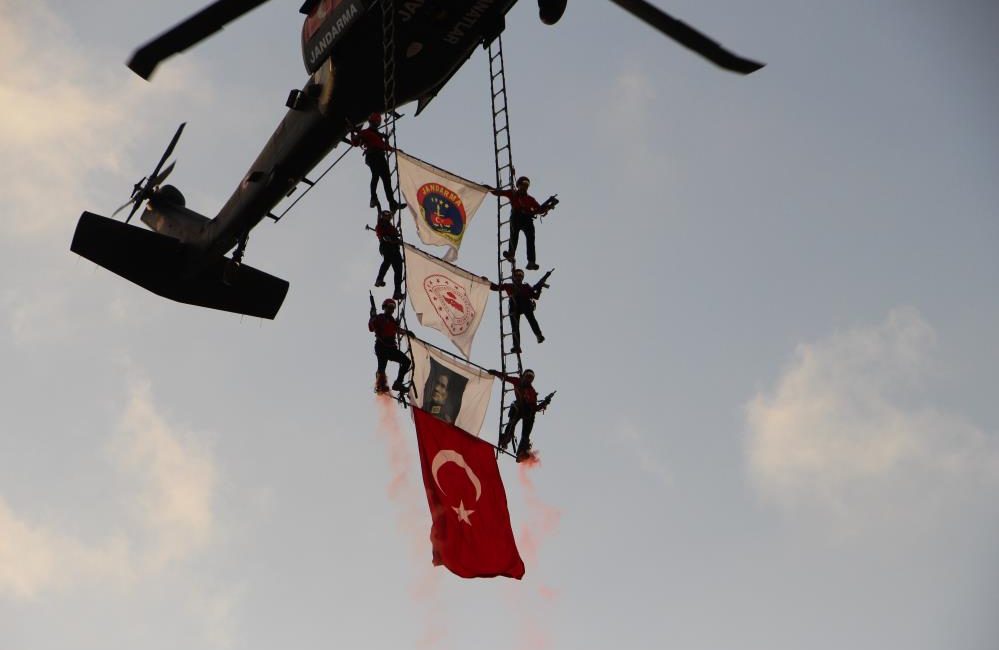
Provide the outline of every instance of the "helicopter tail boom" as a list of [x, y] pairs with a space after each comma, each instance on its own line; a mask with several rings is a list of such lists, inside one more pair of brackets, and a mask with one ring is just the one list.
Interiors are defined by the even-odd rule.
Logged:
[[158, 295], [182, 303], [264, 318], [274, 319], [290, 286], [286, 281], [245, 265], [235, 265], [231, 259], [222, 256], [210, 257], [192, 246], [170, 237], [85, 211], [78, 222], [71, 247], [73, 252]]

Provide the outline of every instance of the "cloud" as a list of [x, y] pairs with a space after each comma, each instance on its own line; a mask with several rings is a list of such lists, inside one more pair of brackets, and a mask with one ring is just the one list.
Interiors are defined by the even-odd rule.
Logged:
[[661, 172], [659, 164], [664, 162], [649, 144], [648, 132], [651, 121], [650, 106], [656, 106], [656, 95], [654, 86], [648, 76], [640, 70], [627, 70], [619, 73], [601, 101], [600, 121], [606, 126], [601, 135], [606, 141], [607, 150], [622, 158], [617, 164], [625, 165], [631, 174], [639, 173], [650, 178]]
[[813, 343], [799, 345], [792, 360], [769, 394], [757, 394], [746, 406], [748, 468], [754, 485], [767, 500], [789, 510], [819, 510], [847, 528], [854, 528], [870, 517], [903, 516], [917, 509], [923, 518], [976, 485], [999, 483], [999, 443], [962, 416], [919, 403], [921, 380], [930, 372], [936, 333], [913, 308], [894, 309], [882, 324], [856, 328]]
[[203, 647], [226, 649], [236, 647], [239, 629], [237, 612], [244, 598], [245, 588], [241, 586], [236, 588], [218, 589], [200, 589], [192, 595], [188, 605], [192, 617], [200, 623]]
[[[102, 54], [93, 43], [82, 42], [47, 2], [0, 2], [0, 162], [0, 204], [5, 208], [0, 223], [0, 253], [13, 271], [7, 287], [0, 291], [0, 319], [6, 321], [12, 343], [20, 347], [72, 340], [88, 327], [144, 318], [141, 311], [130, 309], [124, 284], [112, 286], [110, 296], [94, 296], [91, 269], [97, 268], [68, 252], [71, 234], [77, 216], [85, 209], [107, 214], [126, 199], [136, 179], [149, 172], [169, 138], [176, 109], [211, 101], [213, 94], [202, 73], [189, 61], [181, 60], [163, 70], [153, 85], [135, 77], [117, 57], [125, 53]], [[133, 162], [130, 152], [139, 148], [140, 159]], [[44, 47], [38, 47], [38, 34], [44, 34]], [[87, 284], [87, 291], [74, 290]]]
[[151, 399], [149, 383], [137, 382], [133, 385], [130, 401], [121, 421], [123, 437], [115, 447], [115, 456], [121, 469], [131, 474], [138, 487], [135, 502], [141, 524], [152, 536], [153, 541], [147, 559], [150, 566], [157, 569], [172, 561], [180, 559], [202, 548], [211, 541], [215, 526], [213, 502], [216, 480], [216, 470], [210, 457], [191, 436], [185, 436], [173, 430], [158, 413]]
[[213, 505], [217, 472], [210, 456], [193, 439], [172, 429], [158, 413], [152, 401], [148, 384], [137, 381], [132, 387], [130, 399], [121, 421], [112, 456], [123, 483], [134, 487], [134, 509], [123, 517], [122, 532], [96, 543], [79, 539], [21, 516], [0, 496], [0, 594], [30, 600], [53, 588], [67, 588], [83, 581], [116, 582], [124, 586], [157, 574], [171, 564], [182, 561], [204, 548], [215, 538], [218, 527]]
[[666, 465], [650, 445], [646, 435], [641, 431], [630, 421], [626, 419], [619, 423], [615, 431], [617, 440], [634, 458], [640, 469], [665, 485], [671, 484], [671, 475]]
[[0, 496], [0, 594], [22, 599], [33, 599], [46, 590], [71, 583], [83, 578], [94, 577], [104, 580], [113, 579], [117, 581], [128, 580], [131, 576], [130, 548], [127, 541], [121, 538], [111, 539], [101, 545], [89, 546], [79, 541], [24, 521], [14, 513], [4, 499]]
[[[122, 67], [111, 70], [99, 66], [60, 18], [41, 2], [0, 3], [0, 145], [5, 153], [0, 159], [0, 202], [5, 208], [5, 218], [0, 221], [0, 233], [21, 238], [41, 236], [69, 223], [84, 207], [95, 203], [91, 178], [98, 174], [120, 174], [124, 166], [131, 177], [133, 164], [123, 165], [121, 144], [133, 142], [146, 128], [145, 122], [160, 112], [143, 108], [152, 100], [159, 109], [166, 100], [185, 101], [196, 95], [194, 86], [205, 87], [189, 65], [180, 64], [158, 78], [155, 86], [141, 82]], [[45, 47], [37, 47], [37, 34], [44, 34]], [[122, 200], [126, 198], [131, 186], [122, 185]]]

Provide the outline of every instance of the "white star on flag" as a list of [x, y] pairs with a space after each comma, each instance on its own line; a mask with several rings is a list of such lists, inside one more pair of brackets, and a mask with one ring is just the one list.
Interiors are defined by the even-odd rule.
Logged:
[[472, 524], [470, 520], [469, 516], [475, 512], [474, 510], [466, 510], [464, 506], [463, 501], [460, 501], [458, 507], [452, 507], [458, 516], [459, 520], [471, 526]]

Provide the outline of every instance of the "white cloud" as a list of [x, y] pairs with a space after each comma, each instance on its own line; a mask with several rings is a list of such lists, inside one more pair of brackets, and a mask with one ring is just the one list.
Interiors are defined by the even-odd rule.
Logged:
[[999, 483], [999, 442], [962, 417], [917, 402], [921, 378], [930, 372], [935, 333], [914, 309], [894, 309], [883, 324], [853, 329], [811, 344], [801, 344], [770, 394], [758, 394], [745, 406], [749, 436], [747, 446], [749, 470], [754, 484], [765, 498], [790, 510], [819, 509], [848, 530], [873, 517], [927, 516], [976, 485]]
[[52, 588], [65, 588], [86, 580], [105, 582], [112, 580], [124, 585], [157, 574], [170, 564], [186, 559], [212, 541], [218, 529], [213, 503], [217, 472], [209, 455], [191, 438], [172, 429], [157, 412], [146, 383], [136, 383], [121, 421], [120, 435], [115, 444], [116, 469], [123, 474], [123, 482], [134, 485], [135, 511], [122, 519], [121, 532], [97, 543], [79, 539], [20, 516], [0, 496], [0, 594], [29, 600]]
[[70, 583], [85, 577], [122, 580], [130, 576], [129, 548], [127, 542], [120, 538], [109, 539], [105, 544], [92, 547], [39, 526], [35, 526], [19, 518], [0, 497], [0, 593], [22, 599], [33, 599], [45, 590]]
[[[133, 175], [133, 164], [122, 164], [122, 145], [131, 142], [147, 128], [147, 120], [158, 111], [142, 108], [150, 102], [185, 101], [196, 93], [183, 91], [201, 84], [189, 65], [180, 64], [158, 78], [156, 85], [147, 84], [122, 68], [107, 71], [96, 67], [61, 19], [41, 2], [0, 3], [0, 145], [5, 153], [0, 159], [0, 202], [5, 208], [5, 218], [0, 221], [0, 233], [22, 237], [45, 235], [62, 226], [66, 231], [76, 215], [94, 202], [92, 178], [99, 174], [119, 174], [125, 166], [129, 177]], [[45, 47], [36, 47], [31, 35], [45, 34]], [[124, 202], [131, 188], [123, 183], [121, 194]], [[150, 164], [157, 154], [150, 153]]]
[[628, 69], [620, 72], [602, 96], [595, 119], [603, 126], [597, 134], [606, 141], [605, 149], [614, 159], [614, 168], [643, 183], [655, 181], [662, 191], [663, 178], [673, 178], [677, 172], [675, 163], [661, 153], [662, 149], [651, 145], [656, 139], [649, 135], [657, 129], [658, 119], [652, 110], [659, 106], [654, 84], [647, 74], [639, 69]]
[[191, 438], [173, 430], [158, 413], [151, 399], [149, 383], [139, 382], [133, 385], [131, 398], [122, 419], [123, 438], [115, 448], [115, 456], [122, 469], [131, 472], [139, 487], [136, 496], [136, 504], [142, 525], [152, 534], [153, 542], [147, 559], [152, 567], [159, 568], [171, 561], [182, 558], [211, 542], [214, 529], [213, 498], [216, 480], [216, 470], [208, 454]]
[[[92, 264], [70, 254], [68, 250], [75, 220], [84, 209], [106, 214], [126, 200], [135, 180], [150, 171], [173, 130], [175, 108], [211, 100], [212, 92], [197, 68], [183, 60], [165, 68], [153, 84], [142, 81], [116, 59], [113, 65], [91, 45], [80, 42], [67, 24], [43, 2], [0, 2], [0, 160], [0, 204], [5, 208], [0, 224], [0, 241], [8, 245], [2, 252], [11, 269], [31, 269], [21, 273], [12, 272], [0, 295], [0, 319], [5, 320], [15, 345], [39, 345], [73, 339], [88, 326], [143, 318], [120, 295], [95, 297], [92, 290], [77, 292], [73, 283], [92, 285]], [[45, 34], [45, 47], [38, 47], [37, 34]], [[131, 152], [139, 146], [138, 161], [131, 160]]]
[[644, 433], [639, 430], [630, 420], [623, 420], [616, 428], [616, 439], [634, 458], [640, 469], [662, 483], [667, 485], [671, 483], [671, 475], [666, 465], [651, 447]]
[[223, 589], [199, 589], [191, 598], [188, 605], [191, 615], [200, 622], [202, 642], [204, 647], [225, 649], [235, 647], [238, 636], [237, 611], [244, 597], [245, 587]]

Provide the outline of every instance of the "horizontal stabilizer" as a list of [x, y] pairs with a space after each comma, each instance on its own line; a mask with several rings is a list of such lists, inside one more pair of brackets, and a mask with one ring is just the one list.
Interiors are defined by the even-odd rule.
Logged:
[[264, 318], [273, 319], [279, 310], [289, 288], [289, 282], [242, 264], [232, 274], [232, 261], [224, 257], [207, 260], [194, 248], [175, 239], [137, 226], [133, 226], [85, 211], [78, 222], [71, 247], [73, 252], [156, 294], [178, 302]]

